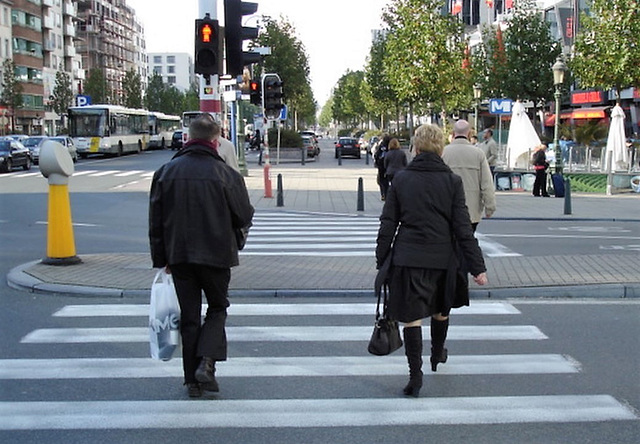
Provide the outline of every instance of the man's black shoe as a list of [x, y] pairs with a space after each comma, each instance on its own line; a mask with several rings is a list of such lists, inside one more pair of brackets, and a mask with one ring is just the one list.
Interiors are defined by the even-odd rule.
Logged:
[[199, 384], [197, 383], [184, 383], [187, 387], [188, 392], [188, 396], [191, 398], [198, 398], [202, 397], [202, 390]]
[[215, 363], [212, 358], [207, 357], [203, 357], [200, 364], [196, 370], [195, 375], [196, 380], [201, 383], [215, 382]]

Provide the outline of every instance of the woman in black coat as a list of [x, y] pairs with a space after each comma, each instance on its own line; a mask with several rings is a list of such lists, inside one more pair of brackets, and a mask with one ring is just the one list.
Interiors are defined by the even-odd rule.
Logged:
[[[381, 222], [377, 240], [376, 258], [379, 269], [387, 259], [391, 261], [388, 312], [391, 318], [404, 323], [403, 335], [410, 376], [409, 384], [404, 388], [404, 394], [417, 397], [422, 385], [422, 318], [431, 317], [431, 369], [436, 372], [438, 364], [447, 361], [447, 350], [444, 346], [448, 328], [450, 309], [469, 304], [466, 270], [474, 276], [474, 280], [479, 286], [487, 283], [486, 269], [480, 248], [474, 236], [464, 194], [462, 181], [441, 159], [444, 143], [443, 133], [436, 125], [421, 125], [416, 131], [414, 144], [417, 154], [413, 161], [403, 170], [397, 173], [390, 189], [380, 218]], [[458, 270], [464, 260], [464, 274]]]

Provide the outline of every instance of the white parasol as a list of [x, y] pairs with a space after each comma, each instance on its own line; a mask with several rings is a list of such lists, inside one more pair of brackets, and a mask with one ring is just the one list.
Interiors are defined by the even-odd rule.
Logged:
[[520, 101], [516, 101], [512, 107], [512, 112], [511, 123], [507, 143], [507, 160], [509, 169], [519, 168], [526, 169], [529, 163], [529, 153], [537, 146], [541, 144], [540, 139], [533, 126], [525, 110], [524, 106]]
[[607, 161], [611, 151], [611, 170], [627, 170], [629, 160], [626, 145], [624, 125], [625, 116], [624, 111], [617, 103], [611, 111], [611, 120], [607, 142], [606, 149], [602, 163], [603, 167], [603, 171], [608, 171], [609, 167]]

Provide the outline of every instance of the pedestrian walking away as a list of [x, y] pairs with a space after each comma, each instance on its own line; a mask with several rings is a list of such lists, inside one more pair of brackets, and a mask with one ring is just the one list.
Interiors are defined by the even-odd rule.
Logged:
[[374, 164], [378, 171], [377, 178], [377, 182], [379, 186], [381, 195], [381, 200], [385, 200], [387, 192], [388, 186], [388, 182], [386, 179], [386, 173], [385, 168], [384, 159], [388, 151], [388, 146], [391, 139], [390, 135], [385, 135], [380, 143], [379, 143], [375, 153], [374, 154]]
[[462, 258], [478, 286], [487, 284], [486, 268], [479, 245], [474, 235], [466, 205], [462, 181], [441, 159], [444, 143], [443, 133], [436, 125], [424, 124], [416, 130], [414, 142], [416, 156], [406, 168], [395, 175], [382, 211], [376, 249], [376, 261], [379, 269], [391, 256], [391, 270], [388, 275], [389, 289], [388, 312], [391, 318], [403, 323], [404, 346], [409, 368], [409, 381], [403, 391], [404, 395], [418, 397], [423, 383], [422, 360], [422, 319], [431, 317], [431, 370], [436, 372], [438, 364], [447, 362], [448, 350], [444, 347], [448, 330], [450, 309], [469, 304], [467, 275], [460, 270]]
[[392, 181], [395, 174], [406, 167], [407, 163], [407, 157], [404, 151], [401, 149], [400, 144], [397, 138], [394, 138], [390, 140], [387, 153], [384, 157], [384, 164], [385, 176], [390, 187], [392, 182]]
[[[190, 140], [170, 161], [155, 172], [151, 186], [149, 216], [149, 236], [153, 268], [165, 268], [172, 274], [181, 311], [180, 328], [182, 342], [184, 381], [190, 397], [201, 397], [203, 390], [217, 392], [219, 388], [215, 376], [215, 362], [227, 360], [227, 343], [225, 330], [228, 302], [228, 289], [231, 267], [238, 265], [238, 244], [236, 233], [250, 227], [254, 210], [250, 203], [243, 177], [224, 162], [217, 152], [216, 134], [220, 131], [217, 123], [205, 115], [193, 120], [189, 129]], [[209, 305], [203, 324], [201, 320], [202, 291]]]
[[486, 156], [482, 150], [471, 145], [468, 139], [470, 132], [470, 125], [466, 120], [460, 119], [454, 124], [451, 143], [445, 146], [442, 157], [445, 163], [450, 167], [453, 172], [461, 177], [466, 201], [474, 232], [484, 213], [485, 217], [490, 218], [496, 210], [496, 201], [493, 180]]
[[546, 153], [547, 145], [541, 144], [536, 147], [532, 157], [532, 162], [535, 172], [535, 178], [532, 195], [538, 197], [542, 196], [545, 197], [551, 197], [547, 192], [546, 186], [547, 180], [547, 174], [546, 172], [549, 167], [549, 164], [546, 159]]

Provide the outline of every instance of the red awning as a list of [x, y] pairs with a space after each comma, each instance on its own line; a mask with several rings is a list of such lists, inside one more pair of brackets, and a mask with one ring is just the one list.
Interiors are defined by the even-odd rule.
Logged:
[[[600, 106], [602, 107], [579, 108], [574, 109], [570, 111], [566, 110], [560, 113], [560, 120], [573, 119], [599, 119], [608, 117], [606, 110], [611, 107], [607, 106]], [[550, 114], [545, 120], [545, 126], [555, 126], [555, 114]]]

